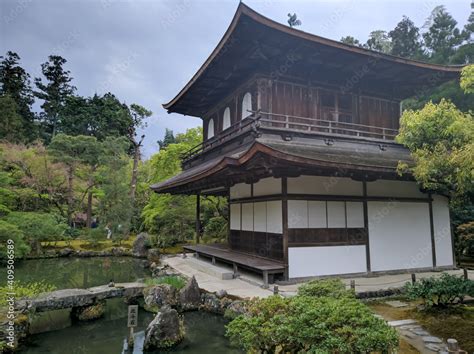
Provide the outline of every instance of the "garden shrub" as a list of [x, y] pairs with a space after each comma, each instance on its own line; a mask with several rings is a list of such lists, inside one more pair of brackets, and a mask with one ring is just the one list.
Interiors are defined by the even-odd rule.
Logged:
[[12, 212], [4, 218], [6, 221], [17, 226], [24, 234], [26, 239], [30, 241], [40, 242], [47, 241], [56, 241], [61, 239], [68, 226], [53, 214], [34, 212]]
[[[56, 290], [55, 286], [48, 284], [42, 281], [38, 282], [33, 282], [24, 284], [19, 281], [14, 281], [14, 288], [15, 296], [17, 299], [26, 298], [31, 298], [45, 292], [50, 292]], [[0, 287], [0, 306], [4, 306], [7, 304], [6, 301], [8, 294], [12, 292], [7, 285]]]
[[[9, 241], [13, 242], [14, 250], [14, 254], [15, 258], [22, 258], [30, 252], [30, 247], [24, 239], [24, 235], [22, 231], [15, 225], [9, 223], [3, 220], [0, 220], [0, 260], [7, 260], [7, 250], [9, 246]], [[10, 243], [10, 247], [12, 246]]]
[[283, 298], [275, 295], [265, 299], [254, 300], [248, 304], [248, 314], [236, 317], [227, 327], [227, 335], [233, 344], [241, 347], [249, 352], [264, 352], [268, 353], [285, 352], [295, 353], [299, 352], [320, 353], [335, 352], [344, 353], [367, 352], [387, 352], [398, 346], [398, 336], [395, 330], [386, 324], [384, 320], [375, 317], [369, 308], [354, 298], [343, 296], [338, 298], [325, 296], [321, 297], [299, 295], [292, 298]]
[[354, 297], [354, 293], [352, 291], [346, 290], [346, 285], [339, 279], [316, 279], [308, 282], [302, 285], [298, 289], [298, 295], [303, 296], [312, 296], [319, 297], [326, 296], [338, 298], [341, 297]]
[[429, 307], [439, 306], [441, 307], [464, 301], [465, 295], [474, 296], [474, 281], [470, 280], [466, 280], [463, 276], [459, 276], [451, 275], [447, 273], [443, 273], [439, 278], [432, 277], [422, 279], [414, 283], [407, 283], [405, 286], [408, 297], [412, 299], [417, 299], [421, 298], [426, 306]]

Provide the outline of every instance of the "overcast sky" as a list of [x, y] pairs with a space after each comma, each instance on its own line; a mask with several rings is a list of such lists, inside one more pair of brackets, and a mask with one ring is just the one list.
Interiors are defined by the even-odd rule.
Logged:
[[[178, 133], [201, 124], [201, 119], [173, 114], [167, 114], [161, 105], [173, 98], [198, 69], [214, 48], [228, 27], [238, 5], [238, 0], [171, 0], [141, 1], [133, 0], [0, 0], [0, 52], [3, 56], [8, 49], [17, 52], [22, 60], [22, 66], [34, 77], [40, 76], [40, 65], [51, 54], [59, 54], [68, 60], [66, 68], [71, 71], [78, 94], [86, 96], [111, 92], [127, 103], [139, 103], [154, 112], [148, 123], [144, 152], [146, 158], [158, 150], [156, 141], [163, 136], [166, 127]], [[470, 0], [430, 0], [366, 1], [348, 0], [304, 1], [246, 0], [246, 4], [269, 18], [286, 24], [288, 12], [296, 12], [302, 23], [300, 29], [329, 38], [339, 40], [342, 36], [351, 35], [362, 41], [366, 40], [369, 32], [376, 29], [391, 30], [405, 14], [421, 28], [435, 6], [444, 4], [461, 26], [465, 24], [470, 12]]]

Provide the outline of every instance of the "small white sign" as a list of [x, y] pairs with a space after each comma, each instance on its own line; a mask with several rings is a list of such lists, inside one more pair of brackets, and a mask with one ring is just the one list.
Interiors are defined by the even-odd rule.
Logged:
[[138, 316], [138, 305], [129, 305], [128, 308], [128, 327], [135, 327], [137, 326]]

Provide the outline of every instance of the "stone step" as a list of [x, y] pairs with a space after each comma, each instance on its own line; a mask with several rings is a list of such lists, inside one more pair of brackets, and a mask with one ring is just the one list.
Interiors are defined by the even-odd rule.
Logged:
[[389, 321], [388, 324], [389, 325], [393, 327], [398, 327], [402, 326], [415, 324], [417, 323], [416, 320], [411, 319], [407, 319], [405, 320]]
[[222, 266], [214, 265], [209, 261], [204, 259], [198, 259], [192, 256], [186, 257], [187, 265], [194, 269], [202, 272], [217, 278], [221, 280], [229, 280], [233, 279], [233, 271], [230, 269]]

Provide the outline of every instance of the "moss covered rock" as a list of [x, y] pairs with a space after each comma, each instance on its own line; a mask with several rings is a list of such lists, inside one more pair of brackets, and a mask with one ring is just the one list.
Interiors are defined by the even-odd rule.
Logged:
[[73, 308], [71, 314], [73, 318], [78, 320], [81, 321], [86, 321], [93, 320], [97, 319], [101, 317], [105, 314], [105, 308], [106, 304], [105, 301], [102, 301], [98, 303], [93, 305]]

